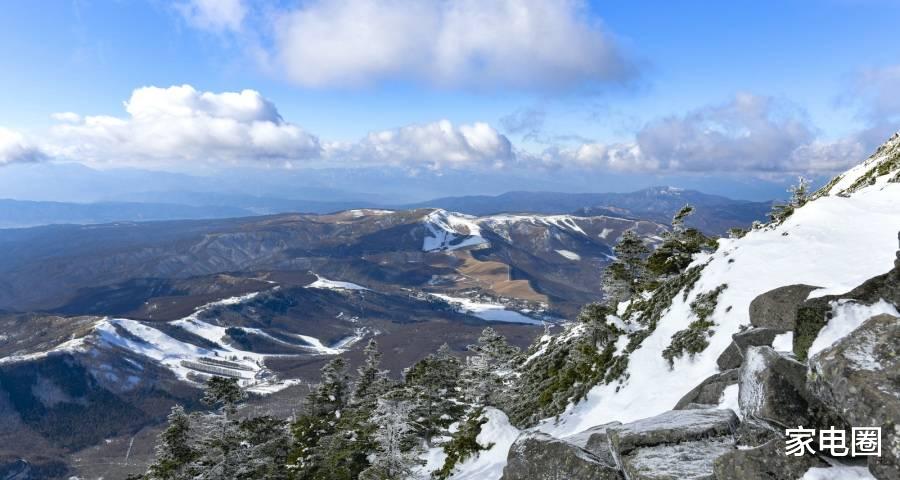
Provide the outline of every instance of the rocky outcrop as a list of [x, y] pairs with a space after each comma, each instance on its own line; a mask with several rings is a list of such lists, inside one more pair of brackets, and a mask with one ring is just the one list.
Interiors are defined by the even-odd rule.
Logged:
[[563, 478], [571, 480], [619, 480], [623, 477], [617, 468], [579, 446], [543, 433], [535, 432], [523, 432], [510, 449], [501, 480], [554, 480]]
[[739, 368], [743, 362], [746, 349], [751, 346], [771, 346], [776, 336], [789, 331], [780, 329], [761, 327], [753, 327], [737, 333], [732, 336], [733, 341], [720, 356], [717, 360], [717, 364], [721, 370], [727, 370]]
[[564, 438], [564, 440], [582, 448], [595, 455], [605, 462], [611, 465], [616, 464], [609, 447], [608, 429], [612, 427], [621, 425], [621, 422], [612, 422], [605, 424], [596, 426], [574, 435]]
[[670, 411], [657, 416], [614, 427], [608, 429], [611, 450], [616, 461], [629, 480], [674, 479], [713, 479], [713, 460], [735, 448], [733, 434], [739, 422], [734, 412], [730, 410], [706, 409]]
[[845, 294], [825, 296], [808, 300], [798, 307], [793, 349], [798, 358], [805, 359], [808, 351], [821, 330], [832, 317], [832, 303], [840, 301], [852, 301], [860, 304], [871, 305], [881, 300], [900, 306], [900, 268], [897, 268], [869, 280]]
[[673, 410], [681, 410], [695, 408], [699, 406], [705, 405], [709, 408], [718, 404], [726, 387], [737, 383], [739, 378], [739, 369], [733, 369], [712, 375], [681, 398], [675, 406]]
[[828, 467], [827, 463], [815, 456], [809, 455], [798, 457], [785, 455], [786, 447], [784, 441], [780, 439], [773, 439], [763, 445], [749, 449], [733, 450], [724, 454], [714, 461], [714, 470], [716, 478], [722, 480], [730, 479], [753, 480], [795, 480], [802, 477], [807, 470], [814, 467]]
[[810, 359], [809, 389], [827, 406], [853, 427], [881, 427], [882, 437], [882, 457], [869, 457], [869, 470], [878, 478], [900, 478], [900, 318], [888, 315], [878, 315], [867, 320], [849, 335]]
[[754, 327], [770, 328], [783, 331], [794, 330], [796, 318], [797, 307], [806, 300], [810, 292], [819, 288], [814, 286], [797, 284], [777, 288], [756, 297], [749, 306], [750, 322]]

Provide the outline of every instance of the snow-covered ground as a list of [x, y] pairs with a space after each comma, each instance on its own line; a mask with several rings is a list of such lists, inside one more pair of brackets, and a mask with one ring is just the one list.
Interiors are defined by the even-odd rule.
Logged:
[[458, 466], [457, 473], [451, 476], [451, 480], [495, 480], [500, 478], [506, 463], [508, 451], [520, 433], [518, 429], [511, 425], [505, 413], [494, 408], [486, 408], [483, 415], [489, 420], [482, 427], [481, 431], [476, 438], [479, 445], [486, 446], [493, 444], [489, 449], [480, 452], [476, 457], [468, 459]]
[[444, 300], [452, 304], [457, 305], [460, 311], [488, 321], [495, 321], [513, 323], [520, 323], [542, 325], [542, 321], [530, 317], [516, 311], [506, 309], [504, 305], [483, 302], [479, 302], [463, 297], [454, 297], [443, 294], [432, 294], [433, 296]]
[[[687, 299], [678, 294], [656, 329], [630, 357], [628, 382], [621, 388], [614, 384], [598, 386], [592, 389], [585, 400], [569, 408], [561, 417], [559, 423], [550, 418], [541, 424], [540, 429], [557, 436], [573, 434], [592, 426], [615, 420], [626, 422], [659, 414], [672, 408], [685, 393], [717, 370], [716, 359], [728, 345], [740, 326], [749, 324], [749, 303], [757, 296], [776, 287], [793, 284], [805, 284], [822, 286], [813, 296], [843, 293], [892, 268], [897, 246], [897, 232], [900, 228], [900, 183], [888, 183], [885, 178], [846, 197], [834, 195], [825, 196], [810, 202], [777, 227], [751, 231], [741, 239], [722, 239], [715, 253], [695, 259], [694, 264], [708, 263]], [[677, 358], [672, 369], [661, 355], [662, 350], [668, 346], [673, 334], [687, 326], [693, 315], [688, 304], [699, 294], [711, 291], [721, 284], [728, 285], [719, 297], [717, 306], [711, 318], [716, 324], [708, 349], [692, 358]], [[830, 324], [816, 344], [829, 344], [855, 327], [855, 325]], [[837, 317], [847, 319], [860, 317], [849, 313]], [[849, 172], [841, 182], [850, 185]]]

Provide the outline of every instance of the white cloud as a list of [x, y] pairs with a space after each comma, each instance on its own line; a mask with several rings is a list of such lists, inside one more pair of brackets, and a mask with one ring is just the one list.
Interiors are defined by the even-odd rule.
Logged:
[[302, 160], [317, 157], [320, 151], [319, 139], [297, 126], [284, 121], [273, 104], [253, 90], [218, 93], [198, 91], [188, 84], [166, 88], [146, 87], [135, 89], [125, 105], [127, 117], [65, 115], [55, 117], [62, 122], [51, 127], [51, 149], [54, 155], [92, 163], [144, 163], [167, 164], [178, 162], [236, 163], [263, 160]]
[[896, 95], [900, 88], [900, 64], [864, 70], [857, 76], [854, 86], [847, 96], [857, 103], [864, 115], [873, 122], [881, 122], [891, 119], [896, 119], [900, 114], [900, 95]]
[[182, 3], [176, 4], [176, 9], [185, 19], [192, 26], [199, 29], [219, 33], [230, 31], [235, 32], [240, 31], [247, 13], [247, 7], [242, 0], [189, 0]]
[[304, 86], [354, 86], [393, 80], [416, 80], [442, 87], [509, 88], [566, 88], [622, 81], [631, 77], [633, 70], [599, 22], [588, 15], [584, 2], [577, 0], [502, 0], [487, 2], [472, 0], [314, 0], [279, 15], [275, 22], [274, 55], [291, 81]]
[[27, 163], [40, 161], [46, 158], [45, 153], [37, 146], [28, 141], [23, 135], [17, 132], [6, 128], [0, 127], [0, 167], [14, 163]]
[[477, 123], [455, 126], [446, 119], [434, 123], [406, 126], [401, 128], [370, 133], [361, 141], [350, 144], [332, 144], [326, 147], [327, 157], [339, 162], [358, 164], [377, 164], [399, 166], [415, 169], [424, 168], [435, 170], [477, 168], [501, 168], [514, 159], [511, 145], [508, 139], [486, 123]]
[[817, 138], [817, 132], [800, 111], [767, 97], [741, 93], [725, 104], [701, 108], [681, 116], [670, 116], [650, 122], [637, 132], [633, 140], [614, 144], [590, 143], [567, 149], [551, 148], [530, 159], [552, 167], [595, 168], [631, 172], [724, 173], [745, 172], [763, 175], [787, 173], [832, 173], [841, 170], [864, 158], [864, 147], [854, 138], [826, 141]]
[[59, 122], [73, 123], [77, 123], [81, 121], [81, 116], [75, 113], [71, 112], [59, 112], [51, 114], [51, 118]]

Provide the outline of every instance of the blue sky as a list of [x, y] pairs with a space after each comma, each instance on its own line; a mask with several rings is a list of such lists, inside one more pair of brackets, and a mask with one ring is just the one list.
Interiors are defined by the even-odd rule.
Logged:
[[[104, 169], [122, 166], [179, 171], [206, 171], [242, 167], [288, 168], [376, 166], [435, 172], [448, 169], [490, 176], [511, 170], [566, 176], [645, 175], [649, 184], [683, 176], [726, 177], [738, 174], [782, 183], [798, 174], [824, 177], [862, 159], [881, 137], [899, 126], [900, 102], [889, 99], [900, 83], [900, 42], [895, 41], [900, 2], [851, 0], [577, 2], [573, 1], [499, 0], [495, 2], [368, 0], [281, 2], [129, 0], [98, 1], [10, 2], [0, 23], [0, 163], [73, 161]], [[193, 123], [176, 122], [155, 110], [153, 118], [125, 111], [124, 105], [138, 88], [160, 87], [144, 96], [143, 106], [183, 102]], [[220, 113], [229, 99], [202, 95], [254, 90], [258, 110]], [[219, 115], [243, 115], [217, 132]], [[154, 131], [150, 146], [131, 138]], [[263, 139], [248, 124], [272, 127]], [[193, 93], [169, 91], [168, 87], [190, 85]], [[253, 143], [252, 147], [231, 144], [232, 137]], [[89, 117], [111, 120], [98, 127]]]

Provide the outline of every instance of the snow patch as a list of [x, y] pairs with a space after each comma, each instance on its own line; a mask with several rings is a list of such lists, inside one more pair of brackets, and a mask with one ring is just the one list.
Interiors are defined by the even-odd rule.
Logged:
[[793, 352], [793, 332], [786, 332], [781, 334], [776, 335], [772, 343], [772, 348], [779, 352]]
[[476, 457], [468, 459], [459, 466], [457, 472], [450, 477], [453, 480], [497, 480], [501, 478], [506, 463], [508, 451], [521, 432], [509, 423], [508, 417], [501, 411], [494, 408], [485, 408], [484, 415], [488, 421], [483, 425], [479, 434], [476, 438], [478, 444], [485, 447], [494, 444], [487, 450], [479, 452]]
[[838, 465], [830, 467], [814, 467], [809, 469], [800, 480], [874, 480], [876, 479], [869, 471], [867, 467], [863, 466], [855, 466]]
[[432, 294], [433, 296], [444, 300], [458, 307], [458, 311], [489, 321], [543, 325], [542, 321], [534, 319], [519, 312], [511, 310], [507, 310], [504, 305], [475, 301], [467, 298], [459, 297], [454, 297], [443, 294]]
[[570, 260], [576, 261], [580, 261], [581, 259], [580, 255], [574, 252], [567, 250], [555, 250], [558, 254]]
[[828, 348], [850, 333], [871, 317], [881, 314], [888, 314], [900, 317], [900, 312], [891, 304], [884, 300], [879, 301], [872, 305], [866, 305], [846, 300], [830, 302], [832, 309], [833, 316], [819, 333], [809, 350], [808, 354], [809, 358]]
[[436, 251], [450, 251], [490, 243], [481, 236], [481, 230], [474, 216], [448, 212], [444, 210], [436, 210], [425, 217], [424, 222], [427, 234], [423, 242], [423, 250], [427, 252]]
[[317, 280], [306, 286], [306, 288], [331, 289], [332, 290], [360, 290], [364, 291], [369, 289], [354, 283], [348, 282], [330, 280], [320, 276], [316, 275]]

